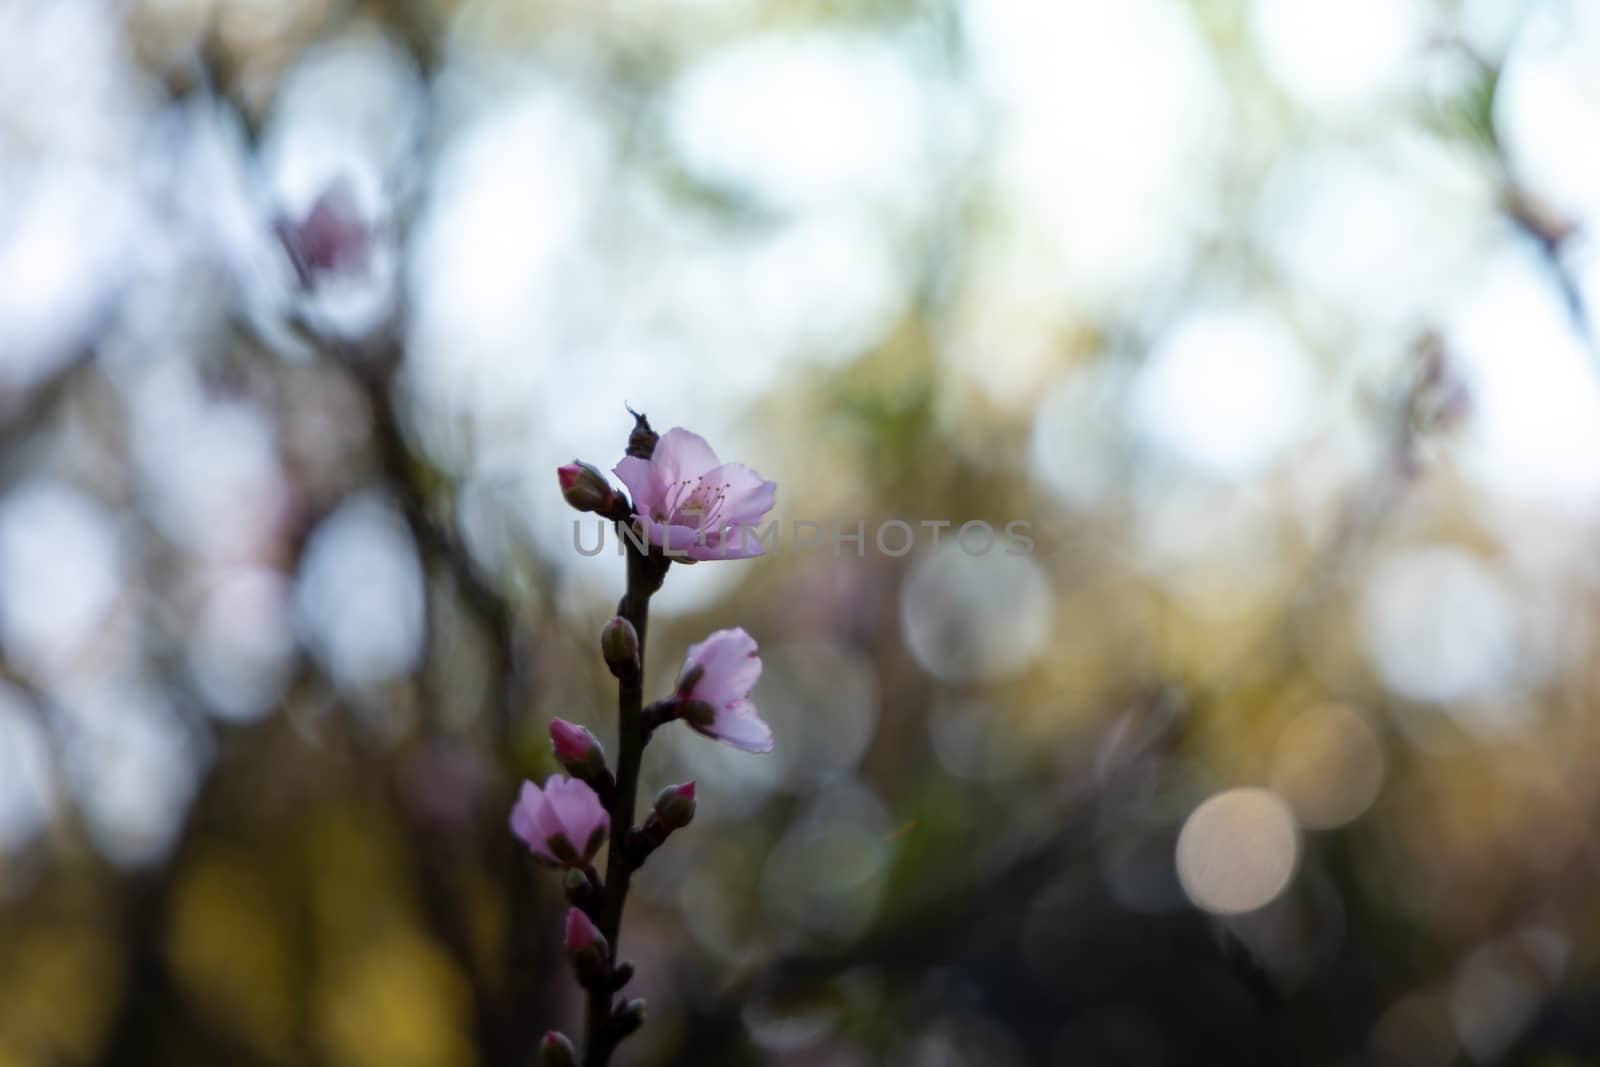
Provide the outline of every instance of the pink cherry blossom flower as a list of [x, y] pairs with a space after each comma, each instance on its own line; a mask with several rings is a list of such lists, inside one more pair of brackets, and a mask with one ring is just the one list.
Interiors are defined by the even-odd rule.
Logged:
[[609, 828], [609, 817], [593, 789], [584, 782], [553, 774], [542, 790], [532, 782], [524, 782], [520, 795], [511, 812], [510, 822], [513, 832], [542, 860], [555, 866], [579, 866], [590, 861], [606, 838]]
[[748, 697], [763, 669], [755, 640], [741, 628], [718, 630], [689, 648], [680, 681], [679, 698], [685, 701], [697, 701], [709, 706], [712, 713], [709, 721], [686, 720], [699, 732], [749, 752], [762, 753], [770, 751], [774, 745], [771, 731]]
[[627, 456], [612, 470], [630, 491], [635, 513], [650, 543], [695, 561], [752, 557], [763, 553], [764, 547], [754, 535], [754, 528], [775, 503], [776, 485], [742, 464], [721, 462], [705, 440], [694, 433], [675, 427], [660, 437], [650, 460]]

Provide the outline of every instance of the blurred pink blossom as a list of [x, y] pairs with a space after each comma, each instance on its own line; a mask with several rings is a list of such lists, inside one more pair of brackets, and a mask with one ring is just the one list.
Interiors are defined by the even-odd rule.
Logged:
[[341, 181], [330, 186], [318, 196], [305, 216], [296, 223], [281, 219], [277, 225], [278, 232], [303, 284], [309, 285], [320, 276], [358, 274], [366, 268], [371, 251], [371, 229], [361, 214], [349, 185]]

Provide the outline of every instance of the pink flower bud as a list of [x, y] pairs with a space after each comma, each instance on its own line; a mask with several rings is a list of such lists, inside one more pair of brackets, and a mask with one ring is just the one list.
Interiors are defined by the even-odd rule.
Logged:
[[678, 701], [694, 713], [683, 715], [685, 722], [700, 732], [746, 751], [760, 753], [770, 751], [773, 744], [771, 731], [748, 697], [762, 671], [756, 643], [744, 630], [736, 628], [717, 631], [689, 649], [678, 688]]
[[653, 810], [656, 817], [667, 832], [683, 828], [691, 822], [696, 811], [695, 792], [695, 783], [690, 781], [679, 785], [667, 786], [658, 793], [654, 801]]
[[577, 1061], [576, 1051], [570, 1040], [563, 1034], [558, 1031], [548, 1031], [541, 1040], [539, 1048], [540, 1067], [576, 1067]]
[[564, 944], [575, 971], [579, 978], [587, 987], [605, 979], [610, 973], [609, 945], [600, 931], [581, 909], [574, 907], [568, 910], [566, 918]]
[[569, 953], [577, 953], [588, 949], [597, 944], [604, 944], [605, 940], [598, 928], [581, 909], [574, 907], [569, 909], [566, 915], [564, 946]]
[[557, 469], [558, 478], [564, 498], [570, 506], [580, 511], [603, 511], [612, 505], [615, 492], [602, 473], [591, 465], [576, 460]]
[[592, 734], [586, 729], [560, 718], [556, 718], [551, 722], [550, 729], [553, 747], [557, 758], [565, 764], [584, 763], [599, 746]]
[[572, 776], [590, 786], [602, 798], [606, 797], [615, 784], [606, 763], [605, 753], [598, 741], [589, 731], [565, 720], [558, 718], [552, 721], [550, 728], [553, 749], [558, 759]]

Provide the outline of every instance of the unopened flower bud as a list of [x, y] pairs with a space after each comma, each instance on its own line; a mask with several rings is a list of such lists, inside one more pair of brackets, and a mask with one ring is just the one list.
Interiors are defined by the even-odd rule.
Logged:
[[629, 1000], [616, 1010], [612, 1021], [617, 1039], [628, 1036], [640, 1028], [646, 1020], [646, 1001], [640, 997]]
[[575, 1048], [567, 1037], [558, 1031], [547, 1031], [540, 1043], [539, 1050], [541, 1067], [576, 1067], [577, 1059]]
[[564, 890], [569, 901], [574, 905], [581, 906], [589, 900], [592, 894], [592, 886], [586, 873], [578, 868], [568, 868], [564, 881]]
[[553, 749], [557, 758], [573, 777], [591, 783], [608, 775], [603, 748], [591, 732], [584, 728], [560, 718], [551, 721], [550, 730]]
[[633, 963], [625, 960], [617, 964], [613, 970], [610, 985], [613, 991], [619, 990], [628, 984], [635, 972], [635, 967]]
[[607, 976], [609, 964], [609, 945], [597, 927], [581, 909], [574, 907], [569, 909], [566, 917], [564, 945], [575, 970], [581, 980], [588, 983]]
[[611, 619], [602, 630], [601, 645], [604, 658], [613, 675], [620, 679], [635, 676], [640, 669], [640, 649], [638, 636], [634, 626], [626, 619], [618, 616]]
[[573, 462], [558, 468], [558, 477], [564, 498], [568, 504], [577, 510], [586, 512], [605, 511], [613, 503], [614, 491], [605, 477], [598, 469], [575, 459]]
[[665, 830], [672, 831], [687, 826], [692, 820], [696, 811], [695, 790], [695, 781], [691, 781], [678, 785], [672, 785], [660, 790], [654, 801], [654, 814]]

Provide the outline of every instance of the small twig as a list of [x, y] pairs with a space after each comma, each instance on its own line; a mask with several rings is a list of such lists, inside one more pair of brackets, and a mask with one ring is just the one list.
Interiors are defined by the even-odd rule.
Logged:
[[[611, 828], [604, 893], [599, 910], [598, 926], [610, 947], [610, 964], [614, 972], [618, 966], [621, 922], [631, 877], [640, 859], [630, 847], [643, 752], [649, 735], [643, 712], [643, 666], [647, 635], [649, 598], [660, 588], [671, 561], [657, 551], [644, 551], [624, 538], [627, 549], [627, 585], [616, 612], [632, 626], [637, 636], [640, 670], [623, 673], [618, 679], [618, 727], [619, 749], [615, 791], [609, 809]], [[598, 983], [589, 992], [586, 1016], [585, 1064], [589, 1067], [605, 1067], [622, 1035], [614, 1024], [613, 989]], [[636, 415], [637, 427], [629, 445], [630, 454], [643, 451], [647, 458], [655, 443], [645, 417]]]

